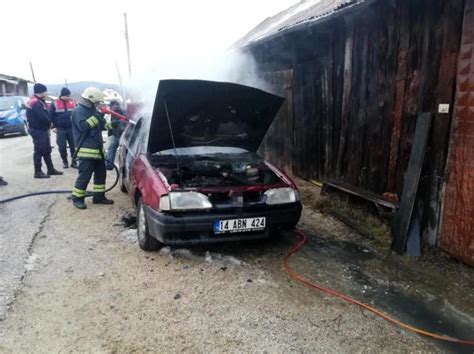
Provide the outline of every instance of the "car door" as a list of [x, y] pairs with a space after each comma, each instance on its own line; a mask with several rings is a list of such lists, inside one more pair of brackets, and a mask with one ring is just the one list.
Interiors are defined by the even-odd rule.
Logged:
[[131, 178], [132, 174], [131, 171], [134, 161], [138, 154], [140, 145], [143, 138], [143, 135], [141, 130], [142, 122], [144, 120], [139, 120], [133, 127], [130, 131], [127, 140], [127, 135], [124, 139], [124, 144], [127, 148], [123, 150], [125, 152], [125, 156], [123, 156], [123, 164], [122, 179], [124, 184], [129, 191], [134, 191], [134, 187], [133, 182]]

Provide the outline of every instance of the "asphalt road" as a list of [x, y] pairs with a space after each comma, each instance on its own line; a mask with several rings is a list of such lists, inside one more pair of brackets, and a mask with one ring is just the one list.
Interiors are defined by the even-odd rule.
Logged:
[[[13, 301], [15, 292], [19, 289], [23, 277], [25, 273], [32, 243], [35, 237], [41, 229], [43, 222], [55, 200], [55, 196], [48, 196], [31, 199], [25, 199], [12, 203], [0, 205], [0, 336], [3, 331], [3, 326], [6, 315], [7, 306]], [[0, 200], [13, 196], [51, 188], [68, 187], [68, 182], [64, 179], [37, 180], [33, 179], [32, 154], [32, 145], [30, 137], [14, 136], [0, 138], [0, 175], [8, 182], [8, 186], [0, 187]]]
[[[85, 211], [76, 210], [64, 195], [33, 197], [0, 206], [0, 353], [32, 352], [39, 353], [74, 352], [273, 352], [434, 351], [437, 344], [399, 329], [364, 311], [323, 294], [317, 293], [289, 279], [282, 269], [282, 257], [297, 240], [290, 233], [279, 240], [181, 249], [164, 248], [160, 252], [146, 253], [137, 248], [135, 229], [123, 227], [121, 217], [135, 210], [127, 197], [116, 189], [108, 195], [117, 202], [112, 206], [92, 205]], [[291, 261], [292, 266], [309, 278], [353, 295], [402, 316], [410, 311], [391, 306], [401, 301], [419, 304], [426, 300], [409, 291], [416, 281], [405, 283], [398, 272], [392, 274], [385, 254], [330, 217], [306, 208], [300, 225], [310, 236], [310, 244]], [[34, 180], [31, 159], [32, 144], [29, 137], [9, 137], [0, 140], [0, 173], [10, 184], [0, 189], [0, 199], [33, 191], [71, 188], [77, 171], [69, 168], [64, 175], [44, 180]], [[472, 323], [472, 314], [457, 310], [472, 305], [472, 299], [463, 295], [463, 299], [442, 299], [456, 310], [457, 318], [465, 317], [465, 323]], [[472, 270], [456, 267], [447, 269], [461, 279], [460, 289], [472, 286]], [[443, 294], [429, 283], [431, 300]], [[61, 166], [56, 148], [52, 158]], [[392, 296], [393, 303], [383, 302]]]

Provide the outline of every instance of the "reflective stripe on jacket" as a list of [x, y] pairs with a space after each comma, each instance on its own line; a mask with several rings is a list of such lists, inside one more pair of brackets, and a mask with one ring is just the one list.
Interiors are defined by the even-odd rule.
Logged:
[[101, 158], [105, 157], [105, 152], [106, 151], [102, 150], [102, 154], [100, 149], [95, 149], [80, 147], [77, 153], [77, 157], [80, 158], [99, 159], [103, 159]]
[[[100, 113], [93, 107], [88, 107], [80, 103], [79, 103], [73, 111], [71, 116], [72, 126], [75, 143], [78, 148], [77, 157], [79, 158], [92, 159], [101, 159], [104, 155], [100, 152], [103, 148], [102, 137], [102, 130], [105, 130], [106, 121]], [[81, 139], [85, 136], [81, 146], [79, 146]]]

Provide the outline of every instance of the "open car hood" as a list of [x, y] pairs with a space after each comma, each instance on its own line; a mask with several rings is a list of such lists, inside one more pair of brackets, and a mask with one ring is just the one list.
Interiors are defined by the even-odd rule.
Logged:
[[[218, 146], [237, 147], [256, 152], [273, 120], [285, 99], [261, 90], [238, 84], [197, 80], [162, 80], [159, 84], [151, 121], [148, 143], [148, 152], [153, 153], [173, 148], [173, 140], [170, 131], [170, 124], [176, 148], [199, 146]], [[168, 123], [167, 111], [170, 119]]]

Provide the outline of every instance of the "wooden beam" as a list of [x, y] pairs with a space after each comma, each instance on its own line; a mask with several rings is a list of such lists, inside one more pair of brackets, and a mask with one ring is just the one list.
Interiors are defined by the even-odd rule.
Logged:
[[338, 190], [361, 198], [375, 203], [375, 204], [392, 209], [396, 209], [399, 207], [398, 203], [394, 203], [386, 200], [381, 196], [377, 194], [370, 191], [364, 190], [358, 187], [354, 186], [348, 184], [335, 181], [330, 179], [323, 180], [323, 189], [326, 189], [328, 187], [333, 188]]
[[395, 88], [395, 100], [392, 121], [393, 126], [390, 147], [390, 151], [388, 171], [388, 178], [386, 191], [391, 192], [396, 192], [396, 187], [397, 169], [399, 154], [399, 149], [401, 133], [403, 112], [403, 106], [407, 76], [408, 55], [410, 44], [410, 28], [408, 2], [399, 2], [398, 16], [399, 26], [398, 61]]
[[432, 114], [424, 112], [418, 116], [410, 158], [405, 178], [400, 207], [395, 218], [394, 232], [392, 244], [392, 249], [401, 254], [405, 252], [407, 239], [419, 182], [421, 173], [432, 120]]
[[352, 91], [352, 60], [354, 41], [354, 26], [351, 18], [346, 18], [346, 37], [345, 41], [344, 64], [343, 85], [342, 108], [341, 126], [339, 148], [337, 159], [337, 170], [336, 175], [338, 179], [343, 175], [343, 171], [344, 158], [346, 146], [347, 132], [349, 124], [350, 108], [350, 103]]

